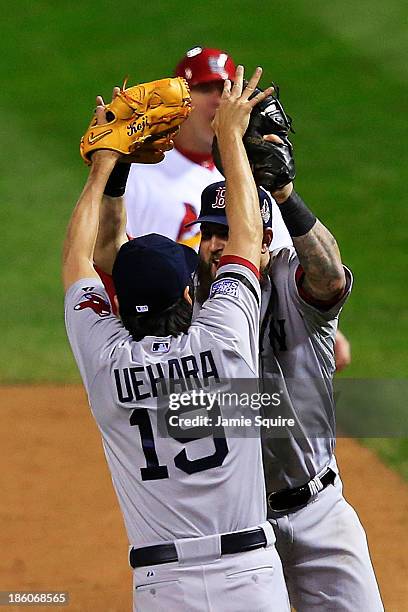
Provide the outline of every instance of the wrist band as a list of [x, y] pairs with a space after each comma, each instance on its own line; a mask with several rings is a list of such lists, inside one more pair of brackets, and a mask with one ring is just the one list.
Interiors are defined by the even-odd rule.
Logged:
[[110, 175], [105, 188], [104, 194], [111, 197], [120, 197], [124, 195], [126, 187], [127, 180], [130, 170], [130, 164], [122, 163], [117, 163], [113, 169]]
[[293, 190], [288, 199], [284, 202], [278, 205], [284, 222], [291, 237], [297, 237], [302, 236], [309, 232], [316, 222], [316, 217], [309, 209], [297, 193]]

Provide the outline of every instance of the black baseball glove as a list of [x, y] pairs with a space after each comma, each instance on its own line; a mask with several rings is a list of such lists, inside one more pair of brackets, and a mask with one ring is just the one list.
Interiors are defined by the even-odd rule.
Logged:
[[[291, 126], [292, 120], [285, 112], [279, 99], [279, 87], [274, 85], [274, 95], [268, 96], [261, 102], [256, 105], [252, 110], [248, 127], [244, 135], [243, 140], [253, 172], [256, 184], [265, 188], [271, 193], [285, 186], [295, 178], [295, 165], [293, 157], [293, 148], [288, 138], [289, 132], [294, 132]], [[223, 173], [221, 161], [216, 138], [213, 139], [213, 156], [216, 167]], [[262, 136], [272, 134], [279, 137], [283, 143], [277, 143], [264, 140]], [[261, 90], [255, 89], [251, 97], [255, 96]]]

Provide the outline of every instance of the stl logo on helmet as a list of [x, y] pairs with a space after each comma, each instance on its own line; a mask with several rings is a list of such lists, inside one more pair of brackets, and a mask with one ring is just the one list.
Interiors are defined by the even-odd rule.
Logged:
[[111, 315], [111, 309], [109, 303], [105, 301], [102, 297], [94, 293], [86, 293], [84, 296], [85, 299], [74, 306], [74, 310], [79, 311], [88, 308], [92, 309], [98, 316], [102, 318]]
[[216, 191], [216, 196], [215, 200], [212, 205], [212, 208], [225, 208], [225, 187], [218, 187]]
[[228, 75], [225, 69], [225, 65], [228, 58], [227, 54], [222, 53], [216, 57], [209, 57], [208, 62], [210, 70], [215, 74], [219, 74], [223, 79], [227, 79]]

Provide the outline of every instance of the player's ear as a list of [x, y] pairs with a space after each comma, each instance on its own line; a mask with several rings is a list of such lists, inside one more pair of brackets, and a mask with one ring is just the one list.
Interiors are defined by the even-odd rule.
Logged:
[[190, 291], [189, 286], [186, 286], [183, 295], [184, 299], [191, 305], [192, 305], [192, 299], [190, 295]]
[[263, 254], [269, 251], [269, 248], [272, 242], [273, 236], [273, 232], [271, 228], [266, 228], [264, 231], [263, 235], [262, 244], [262, 248], [261, 253]]

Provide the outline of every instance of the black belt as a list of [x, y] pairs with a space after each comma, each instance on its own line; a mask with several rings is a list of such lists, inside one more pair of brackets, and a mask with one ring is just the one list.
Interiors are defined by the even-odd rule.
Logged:
[[[280, 512], [293, 509], [297, 507], [306, 505], [313, 496], [308, 483], [307, 484], [294, 488], [268, 494], [268, 502], [269, 508], [273, 511]], [[320, 478], [324, 490], [329, 484], [334, 484], [336, 476], [335, 472], [329, 468], [328, 468]]]
[[[267, 545], [267, 541], [266, 536], [262, 528], [257, 528], [252, 530], [236, 532], [221, 535], [221, 555], [231, 554], [258, 549]], [[161, 564], [171, 562], [178, 562], [178, 557], [176, 548], [173, 543], [137, 548], [131, 548], [129, 556], [129, 561], [132, 568]]]

